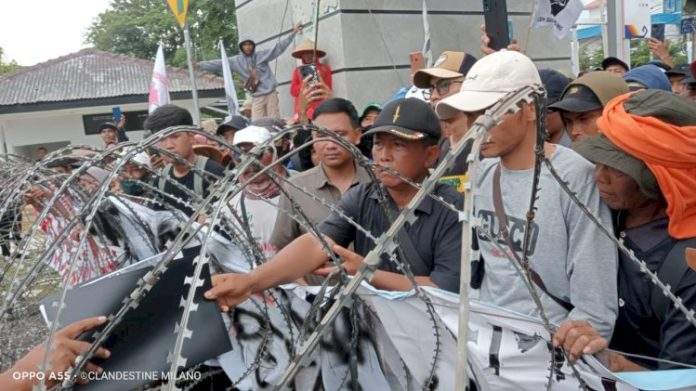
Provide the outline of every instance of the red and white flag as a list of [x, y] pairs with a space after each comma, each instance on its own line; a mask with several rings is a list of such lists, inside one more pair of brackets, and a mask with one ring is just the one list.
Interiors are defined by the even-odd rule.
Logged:
[[148, 106], [148, 112], [151, 113], [160, 106], [170, 103], [169, 88], [169, 81], [167, 77], [162, 45], [160, 44], [156, 55], [152, 78], [149, 89]]

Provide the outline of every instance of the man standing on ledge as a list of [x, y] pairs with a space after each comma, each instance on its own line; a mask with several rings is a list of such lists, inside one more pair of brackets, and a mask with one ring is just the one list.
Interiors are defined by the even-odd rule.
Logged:
[[[296, 34], [302, 30], [301, 23], [294, 26], [291, 34], [276, 44], [273, 48], [257, 51], [255, 42], [251, 39], [240, 39], [239, 48], [241, 53], [229, 58], [230, 70], [239, 74], [243, 80], [245, 90], [252, 95], [252, 120], [264, 117], [280, 118], [278, 94], [276, 88], [278, 83], [268, 64], [277, 58], [288, 48]], [[222, 74], [222, 60], [211, 60], [198, 63], [200, 67], [205, 71]]]

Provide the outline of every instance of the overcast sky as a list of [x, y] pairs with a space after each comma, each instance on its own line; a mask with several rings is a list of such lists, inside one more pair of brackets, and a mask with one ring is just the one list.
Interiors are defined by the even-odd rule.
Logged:
[[71, 0], [67, 1], [47, 0], [4, 0], [0, 12], [0, 46], [4, 50], [3, 60], [15, 60], [21, 65], [31, 65], [74, 52], [88, 46], [85, 42], [85, 36], [87, 29], [99, 13], [105, 11], [108, 7], [111, 0]]

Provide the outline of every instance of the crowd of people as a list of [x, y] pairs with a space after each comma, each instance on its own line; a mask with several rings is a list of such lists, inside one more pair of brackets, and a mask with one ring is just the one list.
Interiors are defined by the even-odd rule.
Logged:
[[[561, 188], [548, 167], [541, 168], [533, 222], [526, 224], [536, 159], [537, 123], [543, 113], [547, 137], [542, 151], [564, 182], [610, 232], [680, 297], [685, 308], [696, 308], [696, 272], [687, 266], [687, 248], [696, 246], [696, 63], [680, 66], [664, 60], [632, 68], [617, 58], [606, 58], [601, 67], [573, 79], [553, 69], [540, 69], [525, 55], [515, 50], [490, 51], [479, 60], [467, 53], [445, 50], [432, 67], [414, 72], [413, 83], [422, 96], [397, 98], [383, 104], [371, 103], [360, 112], [348, 98], [332, 97], [331, 67], [318, 62], [326, 53], [305, 41], [292, 52], [303, 64], [293, 72], [294, 113], [288, 122], [279, 120], [276, 81], [267, 63], [282, 54], [291, 42], [293, 34], [268, 51], [256, 51], [253, 40], [240, 41], [241, 53], [229, 62], [253, 94], [251, 119], [234, 114], [211, 131], [238, 150], [212, 145], [219, 153], [197, 154], [195, 136], [187, 131], [171, 133], [158, 143], [164, 153], [153, 157], [143, 153], [127, 165], [116, 191], [135, 196], [155, 196], [139, 183], [148, 182], [174, 207], [192, 216], [191, 193], [206, 198], [215, 182], [245, 156], [254, 154], [255, 162], [238, 175], [245, 188], [226, 204], [222, 212], [242, 217], [263, 252], [264, 263], [247, 274], [216, 274], [205, 297], [216, 302], [225, 312], [257, 293], [293, 280], [315, 285], [336, 271], [316, 234], [287, 212], [299, 207], [341, 260], [344, 272], [354, 274], [375, 243], [346, 219], [346, 215], [377, 238], [388, 230], [394, 217], [411, 201], [419, 189], [411, 183], [421, 183], [452, 148], [463, 140], [469, 127], [486, 111], [511, 92], [527, 86], [544, 87], [547, 97], [541, 110], [527, 102], [487, 132], [474, 173], [470, 171], [468, 156], [473, 144], [470, 140], [432, 192], [461, 211], [468, 182], [474, 189], [473, 214], [480, 223], [473, 238], [481, 258], [473, 260], [472, 292], [482, 301], [537, 318], [541, 312], [511, 260], [526, 258], [546, 316], [557, 327], [552, 344], [565, 349], [574, 361], [585, 354], [599, 354], [613, 372], [676, 368], [681, 363], [696, 365], [696, 328], [646, 276], [642, 267], [610, 240]], [[462, 226], [457, 212], [428, 197], [414, 210], [417, 219], [396, 235], [401, 251], [396, 256], [385, 255], [369, 283], [382, 290], [406, 291], [413, 288], [398, 262], [407, 264], [418, 284], [459, 293]], [[61, 370], [85, 348], [74, 330], [98, 326], [103, 319], [91, 319], [60, 332], [65, 341], [54, 350], [54, 370]], [[172, 104], [155, 109], [144, 124], [154, 134], [177, 125], [194, 126], [190, 113]], [[356, 147], [349, 149], [317, 130], [290, 138], [275, 138], [287, 124], [307, 121]], [[25, 389], [8, 374], [39, 355], [34, 350], [0, 378], [1, 389]], [[116, 126], [102, 128], [106, 148], [119, 141]], [[313, 146], [304, 153], [293, 153], [293, 149], [311, 140]], [[149, 178], [151, 170], [160, 170], [158, 179]], [[259, 173], [270, 165], [273, 173]], [[277, 179], [290, 177], [292, 185]], [[212, 69], [220, 63], [203, 64]]]

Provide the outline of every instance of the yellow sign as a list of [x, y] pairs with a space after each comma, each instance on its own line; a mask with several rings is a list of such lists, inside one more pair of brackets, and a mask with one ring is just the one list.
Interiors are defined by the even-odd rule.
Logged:
[[189, 3], [189, 0], [166, 0], [179, 25], [183, 28], [186, 23], [186, 20]]

